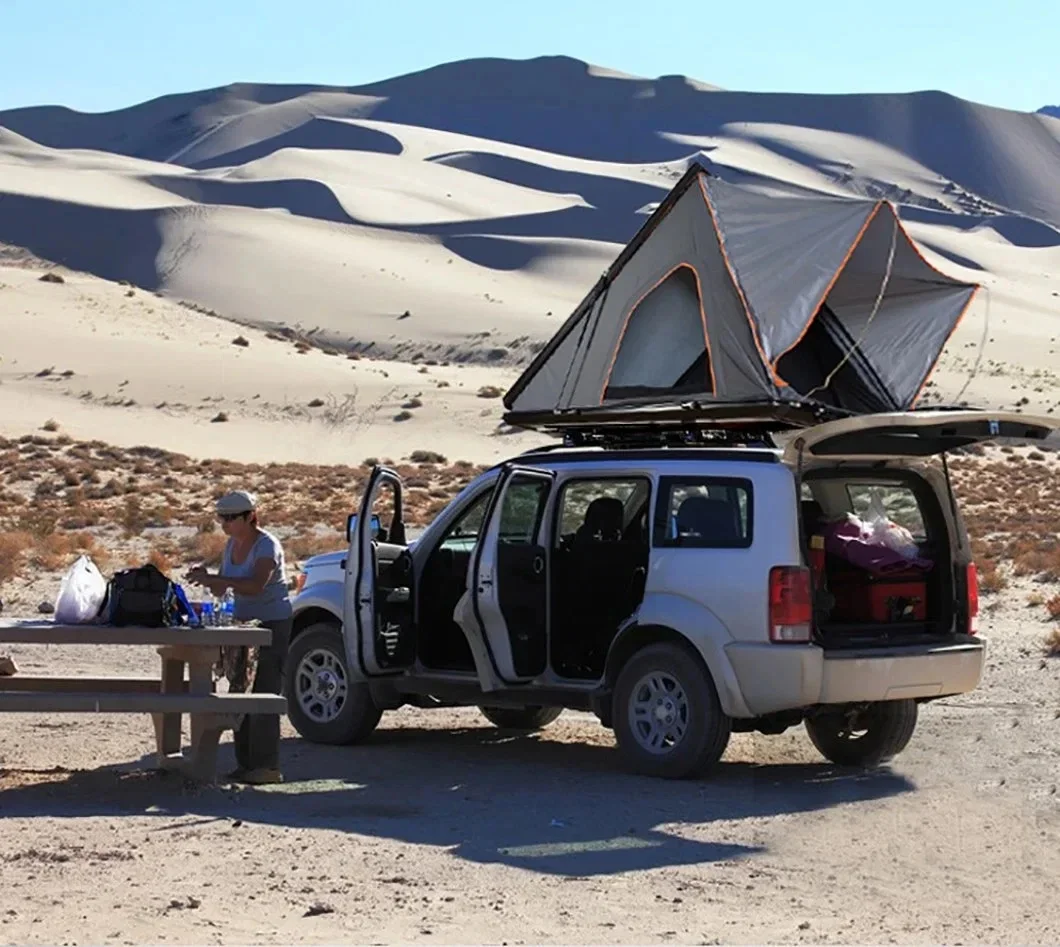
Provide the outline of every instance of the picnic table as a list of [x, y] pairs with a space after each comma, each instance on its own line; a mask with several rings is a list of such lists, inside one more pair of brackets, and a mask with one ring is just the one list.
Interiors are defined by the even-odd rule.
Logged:
[[[0, 712], [59, 713], [147, 713], [153, 718], [159, 767], [179, 769], [192, 778], [211, 781], [216, 777], [218, 743], [222, 730], [237, 728], [245, 714], [285, 714], [286, 700], [282, 695], [243, 693], [215, 693], [212, 668], [220, 657], [221, 646], [259, 646], [271, 644], [271, 629], [254, 626], [193, 628], [85, 625], [66, 625], [48, 621], [0, 621], [0, 644], [154, 646], [161, 658], [160, 677], [14, 676], [0, 678]], [[182, 750], [182, 722], [184, 713], [190, 717], [190, 754]]]

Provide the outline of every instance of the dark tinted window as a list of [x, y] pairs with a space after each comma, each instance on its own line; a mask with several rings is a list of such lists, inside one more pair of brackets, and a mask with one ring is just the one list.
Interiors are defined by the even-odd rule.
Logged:
[[653, 532], [653, 544], [658, 547], [705, 548], [745, 548], [751, 545], [753, 534], [753, 497], [751, 482], [745, 479], [723, 478], [668, 477], [661, 480]]

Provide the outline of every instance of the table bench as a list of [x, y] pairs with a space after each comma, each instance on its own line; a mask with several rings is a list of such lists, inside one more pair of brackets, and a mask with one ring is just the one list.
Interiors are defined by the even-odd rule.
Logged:
[[[153, 716], [159, 767], [179, 769], [191, 778], [208, 781], [216, 779], [217, 752], [221, 731], [237, 728], [245, 714], [285, 714], [288, 705], [281, 695], [244, 693], [215, 693], [212, 672], [222, 646], [259, 646], [271, 643], [271, 630], [261, 627], [161, 628], [66, 625], [43, 621], [0, 622], [0, 644], [154, 646], [161, 658], [161, 677], [0, 676], [0, 712], [53, 713], [145, 713]], [[190, 754], [182, 751], [182, 715], [189, 714], [191, 735]]]

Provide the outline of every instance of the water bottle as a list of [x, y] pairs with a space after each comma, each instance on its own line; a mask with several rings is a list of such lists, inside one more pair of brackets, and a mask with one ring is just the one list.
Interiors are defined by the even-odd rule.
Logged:
[[212, 601], [208, 600], [203, 600], [201, 604], [201, 625], [208, 628], [214, 624], [213, 607]]
[[224, 626], [231, 626], [234, 622], [234, 592], [229, 588], [225, 593], [221, 606], [220, 624]]

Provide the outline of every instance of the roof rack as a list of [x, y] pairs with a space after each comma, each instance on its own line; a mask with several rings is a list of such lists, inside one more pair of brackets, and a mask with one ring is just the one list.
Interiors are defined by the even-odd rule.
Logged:
[[557, 412], [509, 412], [503, 417], [506, 423], [563, 438], [563, 444], [550, 447], [615, 446], [725, 446], [740, 445], [775, 446], [772, 436], [776, 432], [793, 430], [848, 416], [847, 412], [814, 402], [765, 401], [749, 403], [687, 403], [619, 405], [589, 410]]

